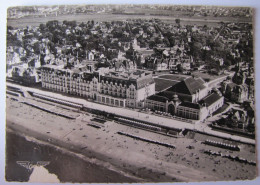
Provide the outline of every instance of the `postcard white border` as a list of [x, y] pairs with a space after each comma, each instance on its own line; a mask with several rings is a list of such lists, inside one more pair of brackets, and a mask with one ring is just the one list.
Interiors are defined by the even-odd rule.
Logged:
[[[251, 7], [255, 9], [255, 20], [254, 24], [255, 32], [255, 54], [256, 88], [256, 110], [257, 132], [258, 156], [258, 163], [260, 158], [259, 152], [260, 132], [260, 123], [259, 119], [260, 111], [260, 107], [258, 95], [260, 83], [260, 73], [257, 73], [258, 70], [260, 72], [259, 54], [260, 38], [260, 1], [256, 0], [158, 0], [141, 0], [143, 1], [137, 0], [72, 0], [74, 1], [66, 0], [36, 0], [5, 0], [0, 2], [0, 68], [0, 104], [1, 102], [0, 111], [0, 184], [19, 184], [14, 182], [5, 182], [5, 96], [5, 56], [6, 52], [5, 48], [6, 44], [6, 24], [7, 8], [13, 6], [20, 6], [43, 5], [73, 4], [169, 4], [192, 5], [205, 5], [228, 6], [242, 6]], [[249, 181], [215, 182], [210, 182], [190, 183], [188, 184], [195, 185], [205, 184], [230, 185], [249, 185], [260, 184], [260, 180], [259, 175], [256, 180]], [[258, 164], [258, 175], [260, 172], [260, 168]], [[184, 183], [173, 183], [177, 185]], [[32, 184], [30, 183], [22, 183], [25, 184]]]

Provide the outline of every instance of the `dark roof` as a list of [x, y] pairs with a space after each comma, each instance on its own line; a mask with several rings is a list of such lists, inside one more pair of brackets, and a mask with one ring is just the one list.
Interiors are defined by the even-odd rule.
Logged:
[[254, 85], [254, 78], [252, 77], [247, 77], [247, 79], [245, 81], [246, 84], [249, 85]]
[[83, 73], [81, 76], [83, 80], [90, 81], [92, 80], [93, 76], [93, 74], [89, 73]]
[[153, 76], [148, 76], [146, 77], [146, 76], [139, 79], [137, 79], [136, 88], [139, 89], [140, 89], [146, 86], [147, 85], [149, 85], [155, 83], [153, 78], [151, 77]]
[[187, 107], [195, 109], [200, 109], [201, 107], [198, 103], [184, 102], [182, 102], [179, 106]]
[[248, 112], [248, 110], [253, 111], [255, 110], [255, 108], [254, 104], [250, 101], [245, 101], [243, 102], [243, 106]]
[[165, 59], [156, 59], [155, 63], [157, 64], [160, 63], [167, 63], [167, 60]]
[[237, 85], [238, 84], [236, 84], [232, 82], [231, 82], [226, 85], [232, 89]]
[[126, 67], [124, 65], [121, 61], [117, 61], [116, 63], [115, 61], [115, 68], [120, 68], [121, 66]]
[[164, 103], [168, 100], [170, 100], [168, 98], [161, 96], [157, 95], [153, 95], [151, 96], [150, 96], [146, 99], [150, 100], [162, 102]]
[[243, 85], [236, 85], [235, 89], [232, 91], [236, 93], [242, 92], [246, 92], [248, 89], [248, 88], [246, 84], [241, 84]]
[[202, 84], [204, 84], [205, 83], [202, 78], [198, 78], [197, 81], [198, 82]]
[[[112, 82], [113, 84], [118, 83], [118, 84], [127, 85], [128, 88], [132, 83], [136, 88], [136, 89], [140, 89], [146, 87], [144, 86], [149, 85], [155, 83], [154, 80], [151, 75], [147, 75], [145, 76], [136, 78], [138, 79], [132, 78], [123, 78], [119, 76], [120, 77], [112, 76], [100, 76], [100, 81], [105, 80], [103, 81], [108, 81], [108, 83]], [[97, 75], [98, 78], [98, 74], [94, 74]]]
[[174, 85], [168, 89], [166, 90], [169, 91], [170, 91], [178, 93], [186, 94], [191, 95], [195, 94], [198, 90], [201, 90], [205, 88], [204, 83], [205, 82], [201, 79], [200, 78], [196, 79], [192, 77], [185, 79], [182, 81]]
[[157, 95], [166, 97], [167, 98], [170, 100], [174, 97], [172, 96], [176, 94], [177, 93], [170, 91], [161, 91], [163, 92], [159, 92]]
[[201, 104], [206, 104], [207, 107], [211, 105], [221, 98], [221, 96], [216, 93], [213, 93], [211, 94], [199, 101], [200, 104], [203, 105]]
[[[123, 86], [125, 85], [130, 86], [132, 82], [133, 85], [136, 85], [136, 81], [133, 80], [133, 81], [128, 80], [128, 78], [118, 78], [111, 76], [100, 76], [100, 81], [104, 80], [102, 81], [106, 82], [106, 80], [109, 84], [110, 83], [112, 82], [113, 84], [117, 83], [119, 86], [120, 82]], [[97, 77], [98, 79], [98, 76]]]

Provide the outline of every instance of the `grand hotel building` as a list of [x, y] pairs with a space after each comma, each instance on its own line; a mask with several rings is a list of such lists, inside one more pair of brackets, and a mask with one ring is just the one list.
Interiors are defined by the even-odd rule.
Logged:
[[110, 106], [125, 107], [140, 108], [144, 106], [144, 100], [149, 96], [155, 94], [155, 83], [152, 77], [151, 73], [141, 71], [129, 72], [118, 72], [109, 70], [92, 72], [89, 68], [85, 67], [72, 69], [65, 69], [59, 66], [51, 65], [46, 65], [41, 67], [41, 73], [42, 87], [52, 90], [80, 96], [88, 98], [100, 103], [110, 105]]

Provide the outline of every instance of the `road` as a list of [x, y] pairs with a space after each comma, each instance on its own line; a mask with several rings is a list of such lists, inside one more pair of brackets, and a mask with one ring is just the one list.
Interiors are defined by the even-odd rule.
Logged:
[[6, 82], [6, 85], [14, 87], [19, 88], [24, 91], [29, 91], [53, 97], [60, 99], [77, 103], [82, 104], [86, 107], [100, 110], [115, 114], [137, 119], [144, 121], [145, 121], [156, 124], [160, 126], [166, 126], [171, 128], [196, 130], [208, 134], [225, 138], [232, 139], [232, 140], [244, 142], [244, 143], [255, 144], [255, 140], [243, 137], [217, 131], [213, 130], [205, 124], [198, 122], [195, 124], [180, 121], [164, 117], [159, 117], [158, 115], [154, 115], [142, 112], [139, 112], [132, 109], [129, 109], [117, 107], [113, 107], [88, 101], [82, 98], [69, 97], [67, 96], [56, 93], [33, 88], [10, 83], [11, 82]]

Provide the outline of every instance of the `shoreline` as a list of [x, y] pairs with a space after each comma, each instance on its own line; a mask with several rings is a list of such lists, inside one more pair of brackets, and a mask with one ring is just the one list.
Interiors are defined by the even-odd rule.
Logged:
[[107, 162], [102, 161], [97, 159], [98, 158], [91, 158], [85, 155], [81, 154], [77, 152], [64, 147], [59, 146], [36, 138], [32, 136], [30, 136], [20, 132], [14, 132], [16, 131], [10, 128], [7, 128], [6, 130], [6, 134], [13, 134], [24, 139], [28, 142], [34, 143], [35, 144], [49, 147], [63, 154], [65, 154], [83, 161], [100, 167], [116, 173], [123, 176], [128, 178], [132, 180], [128, 181], [131, 182], [143, 181], [143, 180], [126, 173]]
[[[106, 156], [84, 147], [84, 153], [81, 149], [83, 148], [82, 145], [78, 145], [74, 143], [70, 146], [69, 147], [69, 143], [65, 142], [62, 141], [57, 138], [51, 137], [49, 137], [39, 132], [34, 131], [20, 125], [16, 124], [8, 125], [7, 123], [7, 129], [11, 129], [13, 133], [14, 132], [21, 136], [26, 138], [26, 139], [30, 138], [32, 142], [39, 142], [39, 143], [57, 148], [57, 149], [78, 157], [83, 160], [87, 160], [87, 161], [97, 165], [101, 165], [103, 167], [121, 174], [127, 177], [134, 179], [134, 181], [139, 182], [155, 182], [153, 181], [157, 179], [150, 180], [146, 180], [132, 175], [128, 172], [126, 172], [111, 163], [112, 162], [100, 160], [103, 158], [109, 158], [113, 161], [112, 163], [117, 163], [120, 161], [112, 160], [110, 156]], [[185, 182], [185, 180], [178, 179], [175, 177], [169, 177], [169, 179], [177, 179], [173, 181], [176, 182]], [[135, 171], [136, 166], [134, 169], [127, 169], [131, 172]], [[157, 172], [158, 174], [162, 174], [164, 172]], [[10, 122], [12, 121], [6, 120], [6, 122]], [[172, 181], [164, 181], [167, 182], [174, 182]], [[15, 127], [11, 126], [15, 125]], [[19, 128], [14, 128], [17, 127]], [[160, 182], [162, 181], [157, 181]]]
[[[131, 172], [136, 171], [134, 170], [138, 167], [133, 167], [135, 169], [128, 169], [131, 173], [122, 170], [122, 169], [112, 164], [108, 161], [104, 161], [100, 159], [105, 158], [110, 158], [111, 160], [111, 157], [106, 156], [84, 147], [84, 152], [82, 152], [82, 146], [78, 145], [74, 143], [70, 146], [69, 147], [69, 143], [65, 142], [53, 137], [47, 137], [46, 135], [42, 134], [39, 131], [38, 133], [34, 131], [20, 125], [16, 124], [15, 125], [21, 128], [15, 128], [11, 126], [7, 126], [7, 130], [10, 130], [9, 129], [16, 134], [30, 141], [49, 146], [56, 148], [56, 149], [69, 154], [70, 155], [80, 158], [81, 160], [85, 160], [92, 163], [103, 167], [114, 172], [119, 173], [124, 176], [132, 179], [137, 182], [144, 183], [150, 182], [154, 182], [155, 179], [150, 180], [146, 179], [143, 179], [132, 175]], [[174, 181], [162, 181], [164, 182], [186, 182], [185, 179], [179, 179], [175, 177], [172, 176], [168, 178], [170, 179], [174, 179]], [[112, 163], [116, 163], [120, 162], [114, 159]], [[156, 172], [155, 173], [161, 174], [165, 172], [159, 172], [154, 171]], [[6, 122], [10, 122], [12, 121], [6, 120]], [[150, 171], [150, 168], [146, 170]]]

